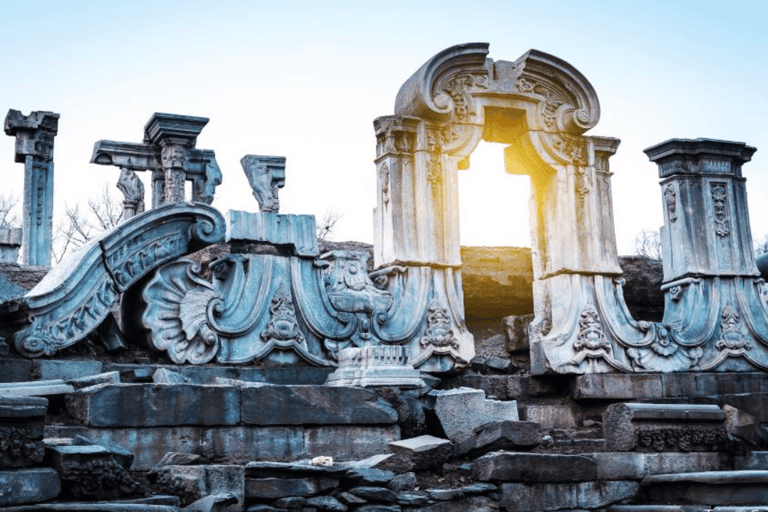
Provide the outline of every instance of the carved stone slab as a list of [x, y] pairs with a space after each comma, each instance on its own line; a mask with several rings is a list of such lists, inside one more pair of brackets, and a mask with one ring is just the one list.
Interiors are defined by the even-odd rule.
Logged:
[[181, 203], [168, 205], [145, 212], [104, 233], [79, 250], [69, 256], [50, 272], [39, 284], [23, 297], [19, 313], [28, 325], [13, 336], [16, 349], [22, 354], [29, 357], [49, 355], [82, 339], [97, 328], [117, 302], [119, 295], [154, 268], [168, 261], [223, 239], [225, 231], [224, 219], [218, 211], [206, 205]]

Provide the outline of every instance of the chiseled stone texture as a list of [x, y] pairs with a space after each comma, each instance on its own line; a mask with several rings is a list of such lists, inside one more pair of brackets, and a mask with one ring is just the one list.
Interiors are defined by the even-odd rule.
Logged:
[[98, 374], [102, 372], [102, 362], [93, 360], [48, 360], [42, 359], [33, 361], [33, 366], [39, 375], [39, 380], [53, 380], [57, 379], [68, 380], [80, 378]]
[[234, 512], [243, 510], [243, 505], [246, 493], [246, 487], [243, 466], [235, 465], [198, 465], [194, 466], [180, 465], [169, 465], [158, 469], [158, 482], [161, 487], [166, 487], [168, 491], [180, 491], [179, 487], [183, 486], [187, 497], [196, 500], [219, 493], [231, 493], [237, 498], [238, 503], [217, 510]]
[[22, 397], [0, 396], [0, 469], [11, 468], [21, 468], [39, 465], [43, 460], [45, 451], [43, 443], [45, 418], [48, 404], [47, 399], [39, 397]]
[[622, 479], [639, 480], [650, 475], [674, 473], [686, 473], [704, 471], [715, 471], [728, 468], [729, 463], [727, 454], [714, 452], [676, 453], [645, 453], [623, 452], [603, 452], [591, 454], [597, 464], [597, 479]]
[[538, 423], [544, 428], [553, 429], [566, 429], [579, 427], [579, 419], [574, 411], [574, 407], [567, 405], [543, 404], [525, 404], [522, 408], [522, 415], [526, 421]]
[[222, 386], [178, 384], [169, 385], [156, 384], [104, 384], [81, 389], [67, 396], [66, 404], [68, 412], [83, 424], [94, 427], [144, 427], [198, 425], [237, 425], [240, 420], [240, 392], [237, 388]]
[[472, 475], [475, 480], [484, 481], [493, 481], [552, 482], [583, 482], [597, 479], [597, 466], [595, 460], [589, 457], [576, 455], [542, 454], [537, 454], [501, 451], [484, 455], [475, 461], [472, 466]]
[[297, 496], [313, 496], [337, 487], [339, 483], [337, 479], [324, 476], [316, 477], [292, 478], [246, 478], [245, 483], [245, 497], [250, 498], [275, 499], [292, 497]]
[[0, 506], [8, 506], [39, 502], [52, 499], [58, 496], [61, 490], [61, 484], [59, 475], [55, 470], [48, 468], [30, 468], [4, 471], [0, 471]]
[[374, 424], [395, 424], [398, 419], [397, 413], [391, 406], [372, 391], [360, 388], [315, 386], [314, 385], [300, 386], [258, 385], [242, 387], [241, 410], [241, 419], [244, 424], [253, 425], [351, 425]]
[[529, 450], [540, 444], [542, 436], [541, 424], [531, 422], [524, 422], [504, 421], [489, 424], [475, 429], [475, 435], [456, 447], [456, 454], [461, 456], [472, 452], [476, 456], [485, 453], [498, 450]]
[[367, 458], [387, 451], [386, 447], [389, 443], [400, 439], [400, 428], [396, 425], [374, 426], [328, 426], [304, 427], [304, 440], [308, 457], [331, 456], [339, 460], [351, 460]]
[[499, 503], [506, 512], [523, 512], [568, 509], [592, 509], [606, 506], [616, 502], [636, 496], [640, 487], [640, 483], [628, 481], [601, 481], [597, 482], [565, 483], [538, 483], [534, 484], [518, 483], [505, 483], [500, 485], [502, 496]]
[[474, 429], [488, 423], [500, 421], [518, 421], [519, 418], [516, 401], [486, 400], [484, 391], [470, 388], [459, 388], [451, 390], [440, 391], [436, 390], [429, 393], [435, 400], [435, 413], [447, 437], [455, 443], [460, 443], [473, 436]]

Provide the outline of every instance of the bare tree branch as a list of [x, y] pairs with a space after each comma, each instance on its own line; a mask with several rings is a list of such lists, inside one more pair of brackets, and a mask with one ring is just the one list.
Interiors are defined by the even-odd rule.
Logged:
[[0, 228], [7, 228], [20, 227], [20, 225], [17, 208], [19, 201], [18, 195], [1, 193], [0, 196]]
[[635, 254], [644, 257], [655, 260], [659, 260], [662, 258], [659, 231], [649, 231], [643, 230], [636, 236], [635, 243]]
[[316, 226], [316, 236], [319, 241], [325, 241], [329, 240], [336, 225], [343, 215], [333, 209], [329, 209], [324, 212], [321, 222]]

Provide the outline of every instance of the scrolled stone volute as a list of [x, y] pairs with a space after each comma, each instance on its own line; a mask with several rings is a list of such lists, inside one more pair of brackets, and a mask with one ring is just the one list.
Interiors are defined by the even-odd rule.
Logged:
[[467, 73], [476, 73], [487, 75], [488, 71], [484, 68], [489, 45], [488, 43], [469, 43], [450, 47], [438, 53], [428, 61], [407, 80], [400, 89], [396, 98], [395, 107], [395, 113], [399, 115], [410, 115], [426, 119], [441, 121], [447, 120], [457, 106], [449, 94], [441, 90], [439, 86], [445, 82], [447, 77], [460, 72]]

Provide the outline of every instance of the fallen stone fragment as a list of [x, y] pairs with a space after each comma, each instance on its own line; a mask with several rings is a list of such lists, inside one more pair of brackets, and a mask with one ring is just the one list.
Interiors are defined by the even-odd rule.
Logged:
[[360, 486], [352, 489], [348, 492], [372, 502], [394, 503], [397, 501], [397, 497], [394, 492], [386, 488], [370, 486]]
[[541, 444], [542, 432], [541, 425], [534, 422], [502, 421], [481, 426], [475, 429], [474, 435], [457, 446], [455, 451], [457, 456], [469, 455], [478, 456], [492, 451], [505, 450], [530, 450]]
[[375, 485], [379, 484], [384, 485], [388, 485], [395, 476], [393, 472], [380, 469], [368, 468], [352, 468], [345, 475], [346, 479], [356, 484], [371, 485]]
[[205, 464], [211, 464], [206, 458], [196, 454], [187, 453], [167, 452], [162, 458], [150, 471], [150, 473], [157, 473], [162, 468], [168, 466], [200, 465]]
[[132, 464], [134, 460], [134, 455], [123, 447], [119, 445], [111, 443], [106, 443], [94, 440], [81, 435], [75, 435], [72, 440], [72, 445], [77, 446], [87, 446], [92, 445], [102, 447], [109, 451], [115, 461], [126, 470], [130, 470]]
[[208, 495], [182, 509], [183, 512], [225, 512], [229, 510], [228, 507], [238, 503], [238, 499], [233, 493], [225, 492]]
[[181, 374], [177, 372], [174, 372], [165, 368], [159, 368], [152, 374], [152, 382], [156, 384], [178, 384], [191, 383], [190, 379]]
[[415, 438], [391, 442], [389, 446], [393, 456], [378, 464], [378, 468], [391, 470], [396, 473], [403, 473], [411, 471], [419, 471], [439, 467], [453, 455], [453, 445], [450, 441], [426, 435]]
[[319, 496], [315, 497], [309, 498], [306, 501], [306, 505], [310, 507], [315, 507], [320, 510], [335, 512], [347, 512], [348, 507], [336, 499], [330, 496]]
[[409, 491], [414, 489], [417, 485], [417, 480], [416, 476], [414, 472], [405, 472], [394, 476], [389, 483], [388, 486], [390, 489], [396, 492]]
[[423, 505], [429, 502], [429, 496], [426, 492], [412, 491], [407, 491], [403, 492], [397, 492], [397, 504], [404, 506], [418, 506]]
[[595, 460], [589, 457], [577, 455], [538, 454], [510, 452], [502, 452], [489, 453], [476, 460], [473, 465], [472, 473], [473, 479], [485, 482], [489, 481], [557, 482], [575, 482], [597, 480], [597, 466]]
[[473, 436], [474, 429], [489, 423], [504, 421], [519, 421], [519, 418], [516, 401], [509, 401], [487, 400], [482, 390], [467, 388], [459, 388], [451, 390], [434, 390], [429, 393], [435, 400], [434, 411], [447, 437], [455, 443], [460, 443]]
[[722, 409], [725, 415], [725, 428], [728, 433], [753, 445], [759, 445], [763, 440], [758, 429], [758, 422], [754, 416], [741, 410], [726, 404]]

